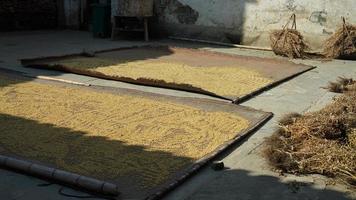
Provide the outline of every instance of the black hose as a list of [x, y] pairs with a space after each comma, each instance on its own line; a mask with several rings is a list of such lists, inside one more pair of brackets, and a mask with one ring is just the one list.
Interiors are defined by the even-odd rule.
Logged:
[[66, 188], [62, 187], [58, 190], [58, 192], [59, 194], [64, 196], [69, 197], [84, 199], [92, 199], [97, 198], [109, 200], [115, 200], [115, 199], [109, 196], [99, 195], [79, 195], [69, 194], [62, 191]]

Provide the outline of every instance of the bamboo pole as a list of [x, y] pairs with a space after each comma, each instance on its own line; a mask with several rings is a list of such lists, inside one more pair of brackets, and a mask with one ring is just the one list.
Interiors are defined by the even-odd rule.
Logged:
[[169, 39], [180, 40], [186, 41], [197, 42], [211, 44], [219, 45], [224, 46], [235, 47], [247, 49], [259, 50], [268, 51], [272, 51], [272, 49], [267, 47], [258, 47], [243, 45], [234, 44], [219, 42], [205, 40], [193, 39], [188, 38], [176, 37], [170, 36]]
[[[169, 39], [178, 40], [187, 41], [204, 43], [209, 44], [225, 46], [232, 47], [247, 49], [257, 50], [268, 51], [273, 51], [272, 48], [266, 47], [257, 47], [253, 46], [241, 45], [229, 43], [220, 42], [204, 40], [187, 38], [170, 36], [168, 37]], [[318, 51], [306, 51], [306, 53], [313, 55], [315, 55], [320, 56], [320, 52]]]
[[27, 174], [38, 177], [43, 178], [57, 182], [76, 188], [84, 189], [84, 190], [106, 195], [117, 196], [121, 193], [119, 193], [117, 185], [96, 179], [65, 171], [45, 166], [37, 164], [27, 161], [14, 158], [7, 156], [0, 155], [0, 167], [8, 168], [13, 170], [20, 171]]

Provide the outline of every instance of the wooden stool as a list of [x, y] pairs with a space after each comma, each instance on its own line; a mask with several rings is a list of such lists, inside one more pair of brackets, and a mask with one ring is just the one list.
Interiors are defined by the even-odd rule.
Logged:
[[148, 24], [148, 18], [150, 17], [136, 17], [118, 16], [114, 16], [112, 20], [112, 32], [111, 36], [112, 40], [114, 40], [116, 35], [120, 32], [143, 32], [145, 41], [149, 41]]

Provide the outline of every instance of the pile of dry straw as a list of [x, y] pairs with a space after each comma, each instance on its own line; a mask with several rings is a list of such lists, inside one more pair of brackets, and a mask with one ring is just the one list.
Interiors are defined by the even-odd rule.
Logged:
[[[282, 30], [276, 30], [271, 33], [270, 38], [272, 46], [271, 47], [275, 54], [289, 57], [290, 58], [303, 58], [307, 57], [305, 52], [308, 48], [308, 46], [305, 42], [303, 37], [300, 32], [296, 30], [296, 18], [295, 14], [293, 14], [290, 19], [287, 23]], [[292, 24], [291, 28], [289, 28], [290, 21]]]
[[351, 78], [339, 77], [337, 81], [335, 82], [329, 82], [329, 84], [326, 88], [325, 86], [324, 89], [327, 89], [331, 92], [338, 93], [342, 93], [346, 91], [352, 90], [356, 90], [356, 80], [354, 80]]
[[330, 58], [346, 58], [351, 59], [356, 57], [356, 26], [351, 24], [346, 23], [345, 18], [342, 18], [343, 22], [343, 26], [336, 31], [325, 43], [324, 49], [323, 53], [325, 57]]
[[[309, 48], [300, 32], [296, 29], [296, 17], [294, 13], [290, 19], [287, 23], [282, 30], [276, 30], [271, 33], [270, 38], [273, 50], [275, 54], [289, 57], [290, 58], [306, 58], [307, 54], [306, 52]], [[330, 38], [326, 40], [322, 54], [323, 57], [329, 58], [356, 59], [356, 26], [351, 24], [346, 23], [345, 18], [342, 18], [343, 22], [343, 26], [336, 31]], [[290, 21], [292, 24], [291, 28], [289, 28]]]
[[356, 185], [356, 81], [343, 81], [340, 79], [339, 84], [349, 84], [344, 86], [344, 94], [338, 98], [331, 104], [317, 112], [308, 113], [302, 116], [298, 114], [290, 114], [284, 117], [280, 122], [280, 128], [272, 137], [268, 139], [265, 154], [269, 162], [275, 167], [283, 172], [301, 174], [316, 173], [326, 175], [330, 177], [335, 177], [352, 185]]

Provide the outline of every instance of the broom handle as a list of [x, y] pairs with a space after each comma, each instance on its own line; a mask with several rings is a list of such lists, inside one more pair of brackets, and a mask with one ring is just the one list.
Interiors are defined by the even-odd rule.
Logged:
[[287, 27], [288, 28], [289, 25], [292, 20], [292, 24], [291, 29], [295, 29], [296, 31], [297, 27], [296, 22], [296, 17], [295, 13], [293, 13], [290, 18], [287, 22], [283, 28], [284, 31]]
[[[292, 27], [293, 29], [293, 25], [296, 29], [296, 19], [295, 14], [293, 14], [284, 26], [282, 30], [284, 31], [289, 25], [290, 22], [293, 18], [293, 22]], [[279, 39], [275, 41], [278, 41], [280, 39], [283, 34], [283, 32], [281, 32], [278, 38]], [[276, 42], [275, 43], [273, 46], [275, 46]]]
[[[287, 22], [283, 28], [283, 31], [279, 34], [278, 38], [274, 43], [272, 48], [276, 48], [275, 47], [277, 43], [281, 38], [283, 34], [285, 29], [288, 27], [290, 22], [292, 21], [292, 28], [291, 26], [292, 30], [294, 27], [295, 31], [297, 27], [296, 26], [296, 17], [295, 13], [293, 13], [290, 18]], [[286, 41], [286, 39], [284, 38], [283, 47]], [[284, 35], [285, 38], [286, 36]]]
[[290, 17], [293, 18], [292, 30], [293, 28], [293, 26], [296, 31], [297, 27], [296, 20], [296, 15], [294, 14]]
[[[347, 36], [345, 37], [349, 37], [352, 41], [352, 38], [348, 30], [346, 23], [345, 17], [342, 17], [343, 23], [343, 28], [345, 33], [346, 31]], [[354, 50], [355, 48], [355, 46], [353, 42], [351, 43], [353, 48]], [[343, 46], [345, 42], [345, 38], [343, 44]]]

